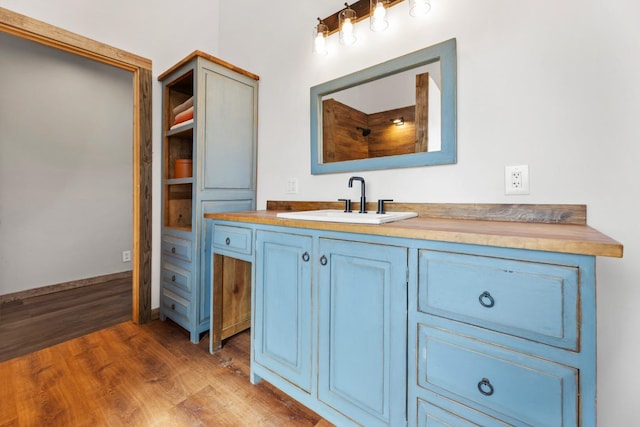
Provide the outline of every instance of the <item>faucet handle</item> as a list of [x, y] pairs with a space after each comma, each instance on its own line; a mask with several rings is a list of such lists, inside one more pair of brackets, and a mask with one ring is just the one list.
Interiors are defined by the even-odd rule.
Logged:
[[344, 212], [352, 212], [351, 205], [351, 200], [349, 199], [338, 199], [338, 201], [344, 201], [345, 203], [345, 207]]
[[386, 202], [391, 202], [394, 200], [392, 199], [379, 199], [378, 202], [377, 214], [383, 214], [385, 213], [384, 204]]

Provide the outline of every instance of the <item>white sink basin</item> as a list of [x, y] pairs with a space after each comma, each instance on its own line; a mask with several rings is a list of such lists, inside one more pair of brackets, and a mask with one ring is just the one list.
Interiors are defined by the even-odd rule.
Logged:
[[277, 217], [282, 218], [313, 221], [332, 222], [368, 224], [381, 224], [405, 219], [418, 216], [416, 212], [387, 212], [383, 214], [378, 214], [374, 212], [360, 213], [356, 211], [350, 212], [345, 212], [341, 210], [334, 210], [329, 209], [325, 210], [302, 211], [294, 212], [286, 212], [278, 213]]

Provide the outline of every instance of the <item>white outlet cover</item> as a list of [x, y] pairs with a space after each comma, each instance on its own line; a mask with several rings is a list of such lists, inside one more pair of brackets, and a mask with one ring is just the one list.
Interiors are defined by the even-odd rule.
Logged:
[[[529, 171], [528, 165], [520, 165], [516, 166], [505, 166], [505, 195], [523, 195], [530, 194]], [[513, 181], [514, 175], [519, 175], [520, 179], [519, 178], [520, 186], [516, 185]]]

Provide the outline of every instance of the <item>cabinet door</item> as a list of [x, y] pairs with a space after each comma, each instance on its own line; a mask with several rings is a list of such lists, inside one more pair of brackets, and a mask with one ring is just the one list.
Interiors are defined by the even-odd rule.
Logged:
[[255, 187], [255, 156], [257, 113], [257, 95], [256, 80], [222, 69], [217, 70], [203, 69], [203, 77], [205, 104], [204, 149], [203, 190], [237, 191], [246, 190], [253, 191]]
[[256, 237], [255, 323], [255, 334], [254, 357], [256, 362], [289, 381], [306, 392], [311, 392], [311, 312], [311, 237], [291, 234], [258, 231]]
[[404, 425], [406, 417], [406, 355], [407, 301], [407, 248], [322, 239], [319, 246], [319, 307], [318, 392], [320, 400], [362, 425], [371, 426]]

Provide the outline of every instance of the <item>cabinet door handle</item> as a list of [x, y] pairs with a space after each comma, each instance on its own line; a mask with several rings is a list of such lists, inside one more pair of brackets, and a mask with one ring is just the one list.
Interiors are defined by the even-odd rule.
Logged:
[[176, 281], [176, 276], [174, 275], [172, 275], [171, 281], [174, 282]]
[[322, 256], [321, 256], [320, 260], [320, 264], [324, 266], [327, 265], [328, 260], [327, 259], [325, 255], [324, 255]]
[[481, 305], [487, 308], [491, 308], [495, 305], [495, 301], [494, 299], [488, 291], [484, 291], [478, 298]]
[[302, 259], [304, 262], [308, 262], [310, 258], [310, 257], [309, 253], [305, 251], [302, 255]]
[[171, 248], [171, 253], [174, 254], [176, 253], [176, 248], [174, 247]]
[[494, 392], [494, 388], [491, 384], [489, 380], [487, 378], [483, 378], [478, 384], [477, 386], [480, 393], [486, 396], [491, 396]]
[[231, 241], [229, 237], [228, 236], [225, 240], [225, 243], [227, 246], [230, 245]]

